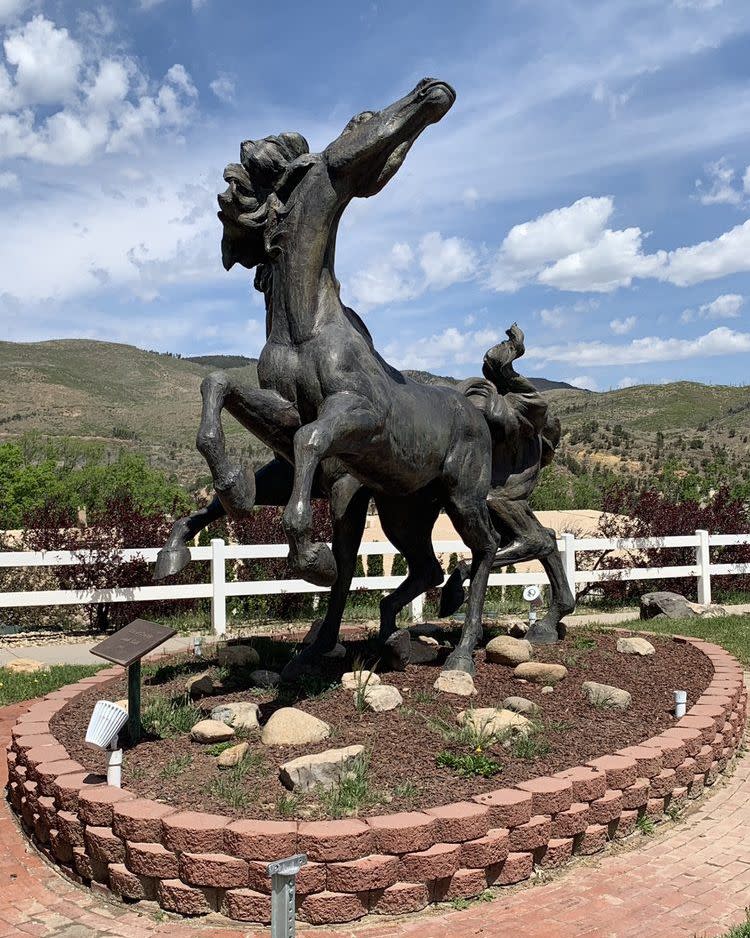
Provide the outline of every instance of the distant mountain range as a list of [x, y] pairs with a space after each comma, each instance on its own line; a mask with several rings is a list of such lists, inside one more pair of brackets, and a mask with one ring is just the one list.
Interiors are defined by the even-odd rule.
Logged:
[[[257, 360], [241, 356], [200, 356], [185, 358], [124, 345], [89, 340], [67, 339], [33, 343], [0, 342], [0, 441], [33, 432], [52, 438], [64, 436], [99, 442], [113, 451], [125, 447], [141, 451], [153, 462], [189, 484], [206, 475], [206, 467], [194, 444], [201, 406], [199, 383], [210, 370], [230, 367], [250, 385], [257, 385]], [[750, 464], [750, 387], [710, 386], [689, 382], [637, 387], [600, 393], [578, 390], [567, 383], [532, 379], [548, 398], [552, 409], [562, 420], [564, 433], [562, 449], [579, 459], [625, 471], [649, 471], [666, 456], [674, 455], [684, 463], [698, 466], [714, 451], [724, 449], [730, 457]], [[229, 415], [223, 421], [229, 449], [247, 459], [262, 459], [265, 450]], [[427, 383], [454, 384], [456, 379], [420, 372], [408, 372], [414, 379]]]

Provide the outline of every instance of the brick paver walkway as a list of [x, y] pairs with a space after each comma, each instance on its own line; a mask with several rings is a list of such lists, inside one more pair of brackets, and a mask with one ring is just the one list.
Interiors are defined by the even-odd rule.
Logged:
[[[505, 891], [491, 903], [477, 903], [467, 910], [429, 913], [401, 920], [379, 920], [331, 929], [301, 928], [300, 938], [566, 938], [714, 938], [745, 919], [745, 907], [750, 905], [750, 756], [739, 760], [733, 777], [717, 787], [689, 818], [638, 844], [638, 849], [625, 849], [575, 864], [552, 882]], [[194, 922], [160, 921], [131, 907], [115, 906], [72, 884], [53, 871], [22, 838], [6, 804], [0, 805], [0, 938], [152, 938], [269, 938], [270, 930], [209, 924], [205, 919]], [[11, 725], [27, 705], [0, 709], [0, 742], [9, 742]], [[5, 759], [0, 760], [0, 785], [6, 784]]]

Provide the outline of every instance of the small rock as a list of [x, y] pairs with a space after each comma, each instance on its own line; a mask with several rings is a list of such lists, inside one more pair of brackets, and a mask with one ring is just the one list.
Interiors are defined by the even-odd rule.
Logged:
[[385, 712], [395, 709], [403, 704], [403, 699], [397, 688], [390, 685], [381, 685], [369, 686], [364, 691], [365, 703], [369, 709], [375, 712]]
[[530, 725], [530, 720], [519, 714], [506, 709], [490, 708], [477, 708], [459, 712], [456, 719], [459, 724], [463, 725], [469, 723], [480, 733], [496, 735], [503, 735], [511, 732], [521, 735], [527, 735]]
[[539, 708], [537, 704], [526, 698], [518, 696], [509, 696], [502, 702], [503, 709], [512, 711], [516, 713], [528, 716], [533, 716], [539, 712]]
[[582, 688], [589, 700], [593, 705], [624, 710], [629, 707], [632, 699], [630, 693], [616, 687], [591, 681], [587, 681], [582, 684]]
[[468, 697], [473, 696], [477, 693], [472, 676], [465, 672], [457, 670], [449, 670], [441, 672], [433, 686], [436, 690], [455, 695]]
[[280, 682], [280, 677], [279, 673], [269, 670], [263, 669], [259, 669], [252, 672], [249, 677], [253, 686], [267, 688], [276, 688]]
[[532, 646], [529, 641], [505, 635], [493, 638], [487, 643], [485, 652], [487, 661], [496, 664], [515, 666], [522, 663], [530, 661], [532, 656]]
[[217, 761], [219, 769], [231, 768], [239, 764], [245, 757], [249, 749], [249, 743], [242, 742], [225, 750], [219, 754]]
[[564, 679], [568, 673], [567, 668], [560, 664], [556, 664], [537, 662], [527, 662], [519, 664], [513, 672], [516, 677], [529, 680], [535, 683], [546, 685], [553, 685]]
[[513, 637], [523, 639], [528, 631], [530, 626], [528, 621], [519, 619], [506, 624], [507, 634]]
[[541, 688], [541, 693], [545, 695], [553, 694], [554, 692], [554, 687], [547, 685], [549, 686], [545, 686]]
[[643, 656], [655, 655], [655, 649], [653, 645], [644, 638], [634, 636], [632, 637], [622, 637], [617, 640], [617, 652], [623, 654], [633, 654]]
[[257, 650], [250, 645], [236, 644], [228, 644], [219, 647], [217, 654], [217, 659], [219, 664], [226, 667], [255, 667], [261, 662]]
[[221, 722], [237, 730], [251, 730], [259, 728], [259, 706], [253, 702], [232, 702], [215, 707], [211, 711], [210, 716], [211, 720]]
[[281, 765], [279, 776], [283, 785], [292, 791], [306, 792], [319, 786], [328, 790], [339, 784], [344, 776], [353, 770], [357, 759], [361, 757], [365, 751], [363, 745], [353, 745], [345, 748], [330, 749], [320, 753], [300, 756]]
[[440, 644], [437, 639], [429, 635], [418, 635], [416, 639], [419, 642], [424, 645], [432, 647], [440, 647]]
[[215, 684], [210, 674], [206, 671], [205, 673], [191, 676], [185, 681], [185, 691], [194, 699], [212, 695], [215, 691]]
[[122, 699], [114, 702], [116, 706], [118, 706], [127, 711], [129, 710], [129, 701], [126, 699]]
[[716, 605], [705, 605], [688, 601], [688, 605], [700, 616], [704, 618], [713, 618], [724, 617], [728, 614], [726, 608]]
[[696, 617], [698, 615], [683, 595], [668, 591], [657, 591], [642, 595], [640, 602], [640, 618], [645, 621], [662, 614], [671, 619], [680, 619]]
[[362, 671], [347, 672], [342, 675], [341, 682], [343, 690], [356, 690], [361, 687], [372, 687], [381, 683], [381, 678], [374, 672], [367, 670], [360, 670]]
[[300, 745], [320, 742], [330, 736], [331, 728], [327, 723], [297, 708], [285, 707], [274, 712], [263, 729], [261, 738], [264, 745]]
[[4, 669], [12, 673], [29, 674], [49, 671], [49, 665], [32, 659], [24, 658], [16, 658], [5, 664]]
[[221, 721], [210, 719], [200, 721], [194, 725], [191, 731], [191, 738], [196, 742], [207, 744], [224, 742], [233, 738], [235, 734], [234, 730]]

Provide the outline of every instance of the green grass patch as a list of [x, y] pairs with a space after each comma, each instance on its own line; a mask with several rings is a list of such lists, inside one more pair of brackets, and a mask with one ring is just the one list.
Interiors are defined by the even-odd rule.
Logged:
[[327, 816], [333, 818], [340, 818], [354, 816], [363, 808], [378, 802], [377, 794], [372, 790], [369, 779], [369, 756], [365, 754], [355, 760], [351, 769], [344, 775], [339, 784], [330, 790], [321, 792], [319, 797]]
[[202, 719], [201, 711], [191, 703], [188, 696], [171, 699], [163, 697], [155, 697], [149, 700], [142, 713], [142, 724], [147, 733], [163, 739], [170, 738], [189, 732], [197, 722]]
[[482, 753], [458, 754], [443, 750], [436, 758], [437, 765], [451, 769], [461, 777], [480, 776], [486, 778], [492, 777], [502, 772], [502, 766], [495, 760], [488, 757]]
[[212, 756], [218, 756], [225, 751], [237, 744], [236, 741], [228, 741], [224, 742], [218, 743], [205, 747], [203, 751]]
[[4, 668], [0, 668], [0, 707], [14, 703], [43, 696], [64, 686], [76, 682], [85, 677], [89, 677], [97, 673], [105, 665], [54, 665], [47, 671], [42, 671], [32, 674], [24, 674], [11, 672]]
[[186, 771], [192, 763], [192, 755], [188, 754], [176, 757], [168, 762], [161, 771], [161, 778], [168, 779], [178, 777]]
[[744, 924], [737, 925], [720, 938], [750, 938], [750, 910], [746, 910], [747, 919]]
[[207, 787], [209, 793], [222, 802], [235, 808], [243, 808], [248, 806], [252, 799], [246, 783], [246, 776], [250, 771], [258, 768], [262, 761], [262, 755], [249, 753], [237, 765], [227, 770], [218, 770], [220, 774], [213, 778]]
[[638, 620], [631, 623], [625, 623], [619, 627], [631, 627], [635, 630], [641, 629], [662, 634], [679, 634], [695, 637], [718, 644], [734, 655], [745, 665], [750, 665], [750, 616], [735, 615], [715, 618], [692, 618], [680, 620], [670, 620], [656, 619], [644, 621]]

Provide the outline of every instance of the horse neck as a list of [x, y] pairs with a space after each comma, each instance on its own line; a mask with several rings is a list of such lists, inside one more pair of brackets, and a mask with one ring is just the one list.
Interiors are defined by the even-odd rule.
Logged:
[[323, 250], [314, 237], [289, 238], [283, 246], [279, 257], [274, 260], [268, 324], [269, 340], [286, 344], [299, 345], [311, 338], [319, 325], [334, 318], [346, 318], [339, 296], [338, 282], [333, 271], [333, 261], [335, 246], [335, 225]]

